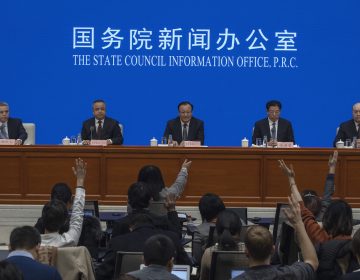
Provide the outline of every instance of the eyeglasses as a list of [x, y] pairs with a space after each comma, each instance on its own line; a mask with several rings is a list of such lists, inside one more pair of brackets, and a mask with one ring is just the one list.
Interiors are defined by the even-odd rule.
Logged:
[[269, 110], [268, 113], [272, 114], [276, 114], [276, 115], [280, 114], [280, 111], [275, 111]]
[[7, 110], [3, 110], [5, 111], [0, 111], [0, 114], [6, 113], [6, 114], [10, 112]]

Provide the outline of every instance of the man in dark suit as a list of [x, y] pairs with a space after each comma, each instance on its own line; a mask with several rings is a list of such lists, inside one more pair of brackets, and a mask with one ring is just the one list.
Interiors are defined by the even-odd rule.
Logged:
[[267, 118], [260, 120], [255, 123], [254, 128], [252, 139], [252, 143], [256, 145], [256, 139], [259, 138], [263, 139], [266, 136], [269, 146], [276, 146], [278, 142], [291, 142], [295, 143], [294, 135], [292, 126], [290, 121], [287, 120], [280, 117], [281, 110], [282, 106], [280, 102], [276, 100], [272, 100], [266, 103]]
[[61, 276], [55, 268], [41, 263], [36, 260], [38, 257], [40, 246], [41, 240], [40, 233], [34, 228], [30, 226], [25, 226], [16, 228], [11, 232], [10, 239], [10, 253], [7, 260], [15, 265], [22, 273], [24, 277], [24, 280], [61, 280]]
[[0, 102], [0, 139], [15, 139], [15, 143], [16, 145], [20, 145], [24, 143], [28, 136], [25, 129], [24, 128], [21, 120], [16, 118], [10, 118], [9, 115], [9, 106], [8, 104], [4, 102]]
[[203, 146], [204, 142], [204, 122], [192, 116], [193, 106], [189, 101], [183, 101], [178, 106], [179, 117], [178, 117], [167, 122], [167, 125], [163, 136], [167, 139], [171, 134], [175, 145], [180, 144], [184, 141], [200, 141]]
[[123, 138], [118, 121], [112, 118], [106, 117], [106, 103], [102, 100], [95, 100], [93, 103], [93, 113], [94, 117], [87, 120], [83, 123], [81, 135], [83, 140], [83, 145], [89, 145], [91, 140], [106, 140], [108, 145], [116, 144], [120, 146], [123, 142]]
[[359, 128], [360, 122], [360, 103], [355, 103], [352, 108], [352, 114], [353, 118], [352, 119], [345, 122], [341, 123], [339, 129], [335, 138], [333, 142], [333, 146], [336, 147], [336, 143], [340, 140], [344, 141], [345, 142], [348, 138], [352, 142], [354, 138], [359, 139], [360, 139], [360, 132]]

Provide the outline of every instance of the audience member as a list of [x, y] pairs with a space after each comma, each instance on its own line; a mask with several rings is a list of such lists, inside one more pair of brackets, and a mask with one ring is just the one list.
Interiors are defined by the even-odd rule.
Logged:
[[163, 234], [158, 234], [151, 237], [145, 242], [144, 249], [144, 262], [146, 266], [142, 269], [128, 273], [128, 274], [137, 278], [140, 280], [157, 280], [162, 279], [179, 280], [181, 279], [171, 273], [173, 265], [173, 261], [175, 256], [175, 248], [173, 243], [171, 239]]
[[262, 279], [266, 280], [279, 279], [315, 279], [318, 265], [318, 261], [314, 247], [306, 232], [304, 225], [301, 218], [300, 207], [298, 202], [299, 197], [291, 193], [291, 197], [288, 198], [289, 202], [289, 209], [284, 210], [288, 220], [295, 230], [301, 252], [303, 258], [303, 262], [296, 262], [289, 266], [276, 266], [270, 265], [270, 259], [274, 249], [272, 236], [268, 229], [258, 225], [250, 227], [246, 233], [245, 240], [246, 253], [249, 259], [249, 264], [250, 268], [242, 274], [234, 278], [237, 280], [244, 279], [248, 280], [255, 279], [253, 280]]
[[321, 227], [317, 222], [312, 212], [304, 206], [304, 203], [296, 185], [295, 178], [295, 173], [291, 164], [290, 168], [286, 166], [285, 162], [281, 160], [280, 163], [280, 167], [283, 171], [285, 175], [287, 175], [292, 192], [296, 194], [298, 198], [298, 202], [300, 203], [302, 219], [305, 225], [306, 230], [310, 238], [314, 244], [323, 242], [334, 239], [347, 240], [351, 240], [352, 226], [352, 209], [344, 200], [333, 200], [326, 210], [323, 217], [323, 226]]
[[101, 100], [95, 100], [92, 105], [94, 117], [87, 120], [83, 122], [81, 136], [83, 140], [83, 145], [89, 145], [91, 140], [106, 140], [108, 145], [116, 144], [120, 146], [123, 142], [123, 138], [119, 123], [117, 120], [107, 117], [106, 116], [106, 106], [105, 101]]
[[148, 214], [150, 216], [155, 227], [167, 230], [173, 231], [181, 237], [181, 225], [179, 220], [178, 215], [175, 209], [175, 195], [169, 194], [166, 198], [165, 206], [167, 209], [167, 216], [159, 216], [154, 214], [150, 212], [148, 208], [151, 197], [151, 193], [150, 189], [146, 183], [140, 182], [136, 182], [129, 187], [128, 192], [128, 203], [132, 210], [127, 216], [115, 222], [113, 227], [112, 236], [115, 237], [121, 234], [130, 232], [130, 227], [132, 216], [140, 213], [144, 214]]
[[324, 280], [337, 279], [342, 275], [358, 268], [358, 264], [354, 261], [354, 257], [351, 251], [351, 235], [353, 226], [352, 221], [352, 210], [348, 203], [342, 200], [333, 200], [325, 211], [322, 221], [322, 227], [318, 224], [312, 212], [305, 207], [295, 182], [295, 173], [291, 164], [289, 169], [283, 161], [280, 161], [280, 166], [283, 171], [288, 177], [291, 190], [296, 196], [297, 200], [300, 204], [302, 218], [308, 235], [312, 242], [317, 245], [317, 251], [319, 262], [319, 266], [317, 272], [317, 276], [319, 280]]
[[24, 277], [24, 280], [56, 280], [61, 279], [61, 277], [57, 270], [53, 267], [43, 264], [37, 261], [41, 240], [40, 233], [34, 228], [30, 226], [25, 226], [16, 228], [11, 232], [10, 237], [10, 243], [9, 247], [10, 253], [7, 260], [15, 265], [22, 273]]
[[77, 246], [81, 232], [83, 220], [83, 212], [85, 201], [85, 191], [84, 182], [86, 175], [86, 170], [87, 164], [80, 158], [75, 160], [75, 167], [72, 168], [75, 176], [77, 180], [77, 184], [74, 201], [71, 214], [69, 230], [61, 234], [58, 232], [65, 222], [67, 215], [66, 205], [61, 201], [57, 200], [53, 200], [46, 204], [43, 209], [42, 217], [44, 224], [45, 232], [41, 237], [41, 245], [48, 245], [57, 247], [72, 246]]
[[131, 231], [126, 234], [120, 235], [111, 239], [109, 246], [109, 250], [106, 254], [103, 262], [96, 270], [96, 280], [109, 279], [113, 276], [115, 268], [116, 254], [117, 251], [135, 252], [143, 252], [145, 243], [148, 238], [157, 234], [161, 234], [165, 235], [171, 239], [174, 245], [176, 253], [174, 257], [175, 262], [179, 264], [190, 264], [190, 261], [180, 242], [178, 235], [173, 232], [159, 229], [152, 224], [152, 219], [146, 214], [138, 214], [132, 216], [131, 226]]
[[304, 206], [310, 210], [316, 218], [317, 221], [322, 221], [323, 216], [327, 208], [332, 200], [332, 196], [335, 190], [335, 181], [334, 183], [338, 152], [334, 151], [333, 155], [330, 155], [328, 163], [329, 169], [325, 183], [324, 191], [321, 200], [316, 191], [310, 190], [304, 190], [302, 193], [302, 197], [304, 202]]
[[204, 142], [204, 122], [192, 116], [193, 109], [193, 105], [188, 101], [184, 101], [178, 104], [178, 108], [179, 116], [176, 118], [168, 121], [166, 127], [165, 131], [163, 136], [168, 139], [169, 135], [172, 135], [173, 140], [175, 145], [183, 145], [183, 141], [200, 141], [203, 146]]
[[149, 187], [151, 191], [152, 199], [154, 201], [166, 201], [166, 196], [170, 193], [174, 194], [177, 199], [180, 196], [184, 190], [187, 180], [189, 170], [192, 162], [187, 160], [185, 160], [182, 166], [175, 182], [169, 187], [165, 187], [165, 185], [161, 171], [157, 166], [151, 165], [147, 165], [141, 168], [138, 175], [138, 182], [142, 182], [146, 183]]
[[24, 279], [22, 274], [20, 270], [13, 264], [12, 263], [7, 261], [8, 260], [4, 260], [0, 261], [0, 279], [3, 280], [22, 280]]
[[225, 206], [223, 202], [219, 196], [215, 194], [211, 193], [205, 193], [200, 199], [198, 205], [202, 220], [202, 223], [198, 226], [196, 228], [194, 232], [192, 252], [193, 252], [193, 256], [196, 262], [200, 265], [202, 256], [206, 248], [208, 241], [210, 227], [215, 226], [217, 218], [220, 212], [225, 211]]
[[344, 141], [345, 142], [349, 138], [351, 142], [354, 138], [359, 140], [360, 136], [360, 131], [359, 127], [360, 123], [360, 103], [355, 103], [352, 108], [352, 119], [349, 120], [345, 122], [341, 123], [336, 136], [333, 142], [333, 146], [336, 147], [336, 143], [340, 140]]
[[212, 254], [213, 250], [218, 250], [234, 251], [238, 250], [241, 251], [243, 248], [242, 244], [240, 244], [240, 234], [242, 225], [238, 215], [234, 211], [230, 210], [224, 210], [219, 213], [216, 222], [216, 230], [218, 238], [218, 244], [206, 249], [202, 257], [201, 262], [200, 280], [205, 280], [209, 279], [210, 275], [210, 270]]
[[[51, 193], [51, 201], [56, 200], [58, 200], [64, 202], [66, 206], [67, 210], [70, 210], [72, 206], [72, 192], [69, 186], [65, 183], [56, 183], [53, 187]], [[37, 228], [41, 235], [45, 233], [45, 229], [44, 224], [42, 217], [40, 217], [35, 225], [35, 228]], [[69, 223], [70, 221], [69, 216], [66, 212], [66, 220], [64, 224], [60, 227], [59, 233], [61, 234], [68, 231], [69, 229]]]
[[[360, 229], [358, 229], [354, 235], [352, 241], [352, 250], [354, 254], [357, 259], [357, 260], [360, 265]], [[360, 269], [357, 269], [357, 270], [342, 276], [341, 280], [356, 280], [360, 279]]]
[[0, 139], [15, 139], [15, 145], [20, 145], [24, 143], [28, 136], [26, 131], [23, 125], [21, 120], [16, 118], [10, 118], [9, 115], [9, 107], [8, 103], [4, 102], [0, 102]]
[[269, 146], [276, 146], [278, 142], [295, 142], [293, 130], [291, 122], [287, 120], [280, 117], [282, 106], [280, 101], [272, 100], [266, 103], [266, 107], [267, 113], [267, 117], [255, 123], [252, 138], [252, 143], [256, 145], [256, 139], [258, 138], [262, 139], [266, 136]]

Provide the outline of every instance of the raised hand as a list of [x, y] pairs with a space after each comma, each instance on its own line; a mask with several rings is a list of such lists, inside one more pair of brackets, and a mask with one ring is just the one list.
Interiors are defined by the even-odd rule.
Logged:
[[338, 155], [338, 151], [334, 151], [333, 155], [330, 155], [328, 163], [329, 169], [329, 173], [331, 174], [335, 174], [336, 167]]
[[190, 166], [191, 168], [192, 161], [188, 161], [186, 158], [182, 165], [182, 168], [186, 168], [189, 172]]
[[86, 175], [87, 167], [87, 163], [85, 162], [80, 158], [76, 159], [75, 160], [75, 167], [72, 167], [73, 172], [77, 180], [77, 186], [84, 186], [84, 182]]

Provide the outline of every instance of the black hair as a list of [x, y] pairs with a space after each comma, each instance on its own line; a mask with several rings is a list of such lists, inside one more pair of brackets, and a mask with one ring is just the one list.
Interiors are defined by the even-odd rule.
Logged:
[[23, 227], [18, 227], [13, 230], [12, 231], [10, 235], [10, 245], [11, 251], [22, 249], [25, 250], [29, 250], [33, 249], [41, 243], [41, 237], [39, 231], [35, 228], [31, 226], [21, 226]]
[[1, 262], [0, 260], [0, 279], [3, 280], [24, 280], [23, 275], [22, 273], [16, 265], [6, 260], [2, 260]]
[[219, 246], [221, 250], [237, 250], [237, 242], [233, 236], [240, 235], [242, 225], [239, 217], [234, 211], [230, 210], [225, 210], [220, 212], [217, 218], [216, 227], [217, 235], [218, 233]]
[[58, 200], [62, 201], [66, 204], [70, 202], [71, 202], [72, 194], [72, 192], [69, 186], [65, 183], [60, 182], [58, 183], [57, 183], [53, 186], [51, 194], [51, 200], [57, 199]]
[[321, 201], [316, 191], [310, 190], [305, 190], [302, 192], [302, 196], [305, 207], [311, 211], [315, 217], [320, 213], [321, 209]]
[[351, 235], [353, 227], [353, 221], [352, 210], [350, 206], [346, 201], [342, 200], [333, 200], [329, 206], [324, 214], [323, 219], [323, 227], [329, 235], [331, 235], [333, 238], [340, 235]]
[[183, 101], [179, 103], [178, 106], [178, 112], [180, 110], [180, 106], [186, 105], [190, 105], [191, 109], [192, 112], [193, 110], [193, 104], [188, 101]]
[[206, 193], [200, 198], [198, 206], [203, 221], [210, 221], [217, 217], [220, 212], [224, 210], [225, 210], [225, 206], [223, 202], [219, 196], [213, 193]]
[[147, 184], [143, 182], [136, 182], [131, 185], [128, 190], [128, 202], [132, 209], [141, 209], [148, 208], [151, 197], [151, 193], [149, 188]]
[[154, 264], [164, 266], [166, 266], [169, 261], [176, 255], [175, 251], [175, 247], [172, 240], [168, 237], [162, 234], [158, 234], [151, 237], [145, 242], [144, 247], [144, 257], [145, 265], [149, 265]]
[[281, 102], [277, 100], [271, 100], [266, 103], [266, 108], [268, 111], [271, 106], [275, 106], [279, 107], [280, 111], [282, 107], [282, 106]]
[[45, 229], [49, 231], [50, 232], [59, 232], [60, 228], [65, 224], [68, 214], [68, 212], [65, 203], [59, 200], [55, 199], [56, 200], [52, 200], [44, 205], [42, 212], [42, 217]]
[[143, 182], [147, 184], [150, 190], [153, 200], [156, 201], [160, 200], [160, 196], [159, 193], [165, 186], [165, 185], [161, 171], [157, 166], [151, 165], [147, 165], [143, 167], [139, 170], [138, 177], [138, 182]]
[[104, 103], [105, 105], [105, 101], [101, 99], [96, 99], [98, 100], [94, 100], [92, 104], [94, 105], [96, 103]]

